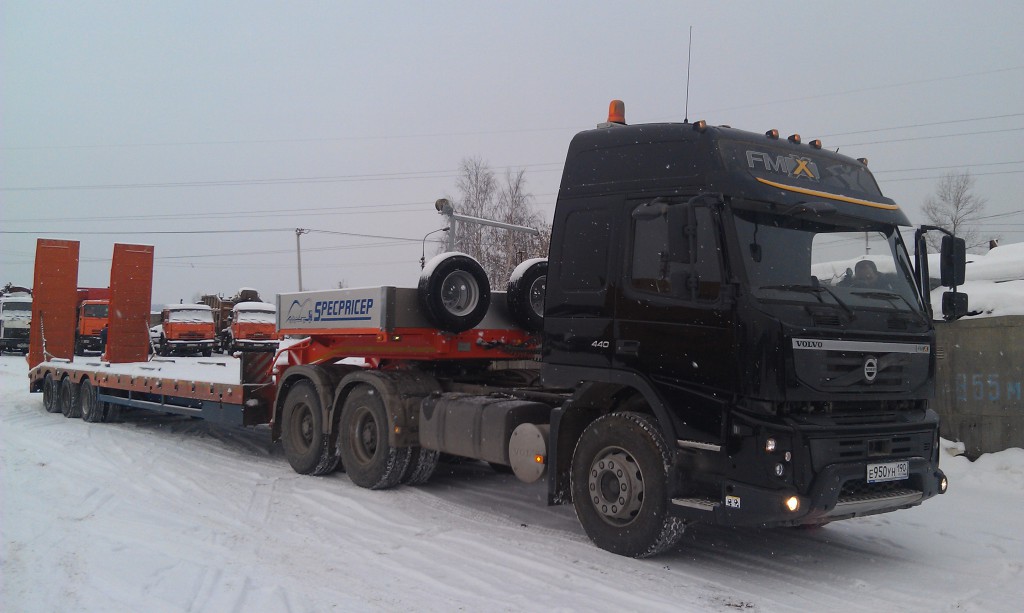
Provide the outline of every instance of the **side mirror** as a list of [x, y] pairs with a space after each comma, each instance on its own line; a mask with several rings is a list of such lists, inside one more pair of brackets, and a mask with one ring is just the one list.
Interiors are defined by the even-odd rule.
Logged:
[[[964, 239], [946, 235], [942, 237], [940, 253], [940, 277], [942, 286], [953, 287], [961, 285], [965, 282], [966, 249]], [[943, 311], [945, 315], [945, 296], [943, 302]]]
[[944, 318], [949, 321], [958, 319], [965, 316], [968, 310], [968, 295], [960, 292], [944, 292], [942, 295], [942, 311]]

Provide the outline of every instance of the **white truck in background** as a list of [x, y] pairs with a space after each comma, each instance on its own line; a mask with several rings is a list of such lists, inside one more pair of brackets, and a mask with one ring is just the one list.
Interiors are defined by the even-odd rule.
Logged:
[[0, 296], [0, 351], [19, 351], [27, 354], [29, 345], [29, 334], [32, 311], [32, 301], [31, 294], [28, 290], [20, 291], [11, 292]]

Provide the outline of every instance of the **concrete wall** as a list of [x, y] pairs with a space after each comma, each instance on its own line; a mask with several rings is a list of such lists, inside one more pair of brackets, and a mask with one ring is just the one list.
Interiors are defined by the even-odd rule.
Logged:
[[936, 398], [933, 406], [941, 417], [941, 434], [944, 438], [965, 443], [967, 457], [974, 458], [982, 454], [1014, 447], [1024, 447], [1024, 315], [976, 319], [966, 319], [951, 323], [937, 323], [936, 362], [937, 366]]

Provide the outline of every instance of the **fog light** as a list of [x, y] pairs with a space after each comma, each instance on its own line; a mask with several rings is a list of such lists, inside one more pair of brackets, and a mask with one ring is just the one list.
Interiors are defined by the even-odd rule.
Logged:
[[777, 444], [776, 440], [773, 438], [768, 438], [765, 442], [764, 448], [766, 453], [772, 453], [775, 451]]
[[795, 496], [791, 496], [785, 500], [784, 504], [787, 510], [794, 512], [798, 511], [800, 507], [800, 502], [799, 498]]
[[948, 486], [948, 482], [946, 477], [941, 477], [939, 484], [939, 493], [942, 494], [946, 493]]
[[780, 463], [777, 463], [774, 468], [775, 474], [777, 477], [781, 477], [784, 475], [785, 469], [784, 465]]
[[786, 462], [790, 462], [792, 458], [792, 454], [790, 451], [786, 451], [784, 455], [784, 459]]

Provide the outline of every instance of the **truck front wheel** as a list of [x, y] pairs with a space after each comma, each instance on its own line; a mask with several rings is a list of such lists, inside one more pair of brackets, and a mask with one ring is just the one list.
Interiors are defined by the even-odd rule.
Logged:
[[[323, 415], [318, 394], [313, 383], [309, 381], [299, 381], [288, 391], [282, 411], [282, 442], [287, 459], [294, 470], [301, 474], [322, 474], [331, 471], [320, 466], [329, 460], [330, 453], [323, 430]], [[333, 464], [329, 469], [336, 467], [337, 459], [335, 454]]]
[[573, 455], [571, 471], [571, 488], [576, 514], [586, 533], [597, 546], [613, 553], [636, 558], [644, 558], [663, 552], [675, 545], [683, 533], [686, 524], [668, 512], [667, 469], [670, 463], [670, 454], [655, 421], [648, 415], [632, 412], [620, 412], [602, 416], [590, 424], [583, 432]]
[[345, 399], [340, 418], [340, 450], [342, 463], [352, 482], [361, 487], [372, 489], [387, 489], [397, 485], [405, 474], [410, 458], [410, 447], [391, 447], [388, 438], [389, 428], [386, 410], [378, 392], [372, 386], [361, 384], [354, 387]]

